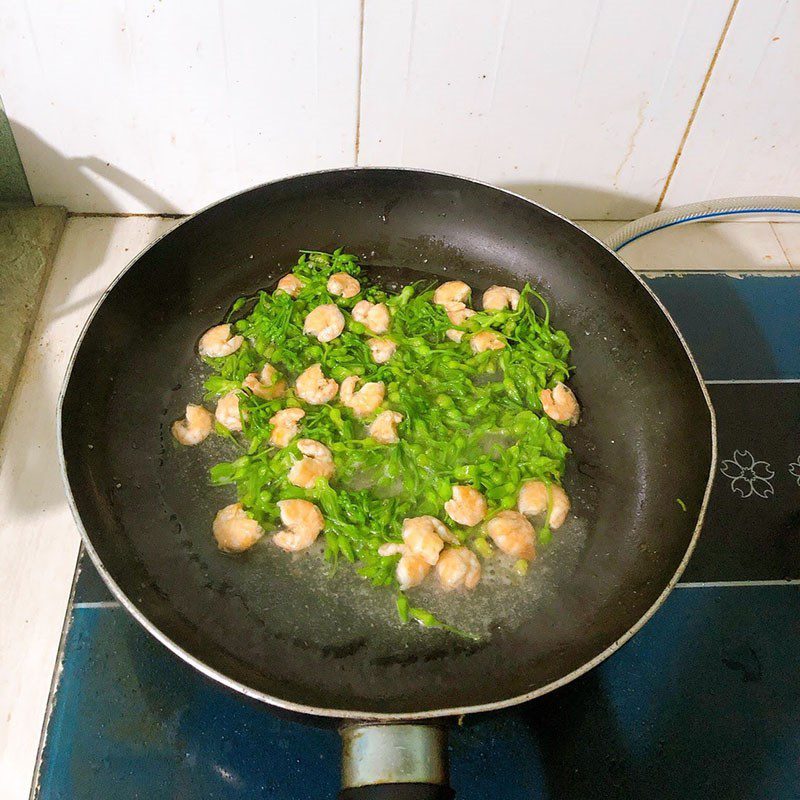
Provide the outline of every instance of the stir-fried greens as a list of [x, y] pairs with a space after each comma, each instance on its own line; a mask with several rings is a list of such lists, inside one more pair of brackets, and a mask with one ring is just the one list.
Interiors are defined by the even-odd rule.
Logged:
[[[455, 484], [471, 486], [487, 498], [489, 519], [499, 511], [515, 508], [521, 485], [532, 478], [556, 486], [561, 483], [568, 451], [557, 423], [543, 412], [540, 392], [568, 379], [570, 344], [565, 332], [551, 328], [547, 302], [527, 284], [522, 290], [516, 310], [479, 311], [455, 326], [443, 306], [432, 302], [435, 286], [415, 283], [393, 294], [369, 283], [369, 271], [361, 268], [354, 257], [338, 250], [332, 254], [304, 250], [292, 272], [304, 284], [296, 297], [264, 291], [235, 303], [228, 320], [245, 341], [231, 356], [204, 359], [213, 371], [204, 384], [208, 402], [232, 392], [238, 392], [243, 432], [235, 435], [216, 422], [217, 432], [235, 438], [243, 452], [236, 460], [217, 464], [210, 470], [213, 484], [234, 484], [245, 511], [267, 531], [280, 527], [279, 500], [302, 498], [317, 504], [324, 517], [325, 558], [334, 565], [342, 560], [353, 563], [360, 574], [377, 586], [398, 587], [395, 569], [400, 555], [381, 556], [378, 549], [387, 542], [401, 543], [403, 519], [428, 515], [442, 519], [459, 541], [485, 560], [494, 550], [483, 526], [467, 528], [454, 523], [443, 510]], [[318, 406], [302, 402], [293, 387], [298, 374], [318, 362], [325, 376], [340, 383], [350, 375], [385, 383], [385, 400], [370, 418], [360, 418], [338, 398]], [[292, 484], [287, 477], [292, 464], [302, 457], [296, 443], [302, 438], [317, 440], [331, 450], [335, 468], [330, 480], [321, 477], [308, 490]], [[386, 363], [375, 363], [368, 342], [372, 334], [349, 313], [359, 300], [387, 304], [392, 319], [384, 338], [396, 343], [396, 350]], [[303, 332], [307, 313], [321, 304], [336, 304], [344, 313], [345, 329], [334, 341], [323, 343]], [[277, 369], [289, 387], [283, 396], [265, 400], [241, 386], [247, 375], [261, 370], [266, 361]], [[306, 413], [299, 423], [299, 435], [281, 450], [269, 444], [272, 416], [286, 407], [302, 407]], [[382, 444], [370, 436], [367, 427], [376, 414], [388, 408], [401, 414], [397, 444]], [[330, 294], [326, 287], [330, 275], [346, 272], [360, 280], [360, 293], [350, 299]], [[404, 593], [397, 594], [400, 618], [437, 626], [443, 625], [425, 610], [413, 607]], [[499, 334], [507, 346], [473, 353], [470, 336], [485, 329]], [[445, 333], [455, 328], [464, 332], [461, 343], [451, 340]], [[538, 533], [541, 545], [551, 536], [545, 520]]]

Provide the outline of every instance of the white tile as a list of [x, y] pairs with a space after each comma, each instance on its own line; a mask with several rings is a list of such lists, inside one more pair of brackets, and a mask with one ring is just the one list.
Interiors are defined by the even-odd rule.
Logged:
[[609, 236], [618, 229], [626, 224], [629, 221], [619, 220], [574, 220], [575, 224], [579, 226], [597, 238], [604, 241]]
[[800, 184], [800, 149], [797, 145], [797, 133], [800, 128], [800, 3], [783, 0], [740, 0], [665, 199], [668, 206], [713, 198], [743, 195], [797, 195]]
[[247, 0], [213, 3], [132, 3], [91, 0], [68, 4], [57, 0], [22, 0], [4, 5], [0, 28], [0, 76], [4, 101], [36, 202], [66, 205], [71, 211], [190, 212], [239, 190], [284, 175], [328, 167], [354, 164], [359, 78], [360, 0]]
[[653, 233], [634, 242], [621, 250], [620, 255], [632, 268], [642, 271], [764, 271], [789, 270], [790, 266], [770, 223], [766, 222], [720, 222], [716, 223], [696, 223], [673, 227]]
[[773, 222], [772, 226], [788, 262], [793, 270], [800, 270], [800, 222]]
[[729, 0], [678, 0], [669, 4], [630, 0], [554, 3], [549, 0], [506, 0], [492, 4], [483, 0], [365, 0], [359, 163], [418, 166], [474, 176], [515, 189], [573, 218], [632, 218], [654, 210], [728, 13]]
[[145, 245], [176, 223], [172, 220], [153, 218], [108, 219], [70, 218], [58, 252], [0, 440], [0, 635], [0, 779], [3, 800], [27, 800], [80, 538], [68, 508], [58, 466], [56, 428], [56, 402], [69, 355], [88, 314], [107, 285]]

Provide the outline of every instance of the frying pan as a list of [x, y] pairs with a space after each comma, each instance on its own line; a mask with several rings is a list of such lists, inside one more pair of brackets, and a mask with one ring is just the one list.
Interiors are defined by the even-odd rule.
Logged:
[[[642, 281], [600, 242], [558, 215], [526, 199], [475, 181], [443, 174], [394, 168], [333, 170], [279, 180], [228, 198], [186, 220], [137, 257], [103, 296], [78, 340], [63, 391], [59, 411], [61, 454], [68, 494], [88, 552], [116, 597], [149, 632], [196, 669], [242, 694], [301, 714], [344, 719], [344, 797], [447, 797], [441, 730], [421, 722], [525, 702], [566, 683], [606, 658], [636, 632], [664, 600], [686, 565], [701, 526], [716, 459], [713, 409], [688, 349], [668, 315]], [[386, 602], [379, 590], [340, 594], [336, 583], [303, 571], [301, 561], [276, 560], [263, 544], [239, 558], [219, 554], [210, 533], [214, 511], [230, 499], [230, 491], [207, 486], [207, 460], [183, 455], [170, 441], [169, 424], [200, 394], [196, 345], [199, 334], [221, 321], [234, 299], [271, 285], [295, 263], [299, 249], [331, 250], [340, 246], [357, 255], [379, 282], [407, 281], [421, 275], [462, 279], [479, 291], [494, 283], [520, 287], [528, 280], [552, 302], [554, 324], [568, 332], [573, 343], [574, 388], [584, 410], [581, 424], [565, 433], [573, 453], [564, 482], [577, 518], [587, 521], [586, 536], [568, 567], [552, 570], [548, 592], [531, 613], [473, 643], [444, 632], [377, 623], [369, 608]]]

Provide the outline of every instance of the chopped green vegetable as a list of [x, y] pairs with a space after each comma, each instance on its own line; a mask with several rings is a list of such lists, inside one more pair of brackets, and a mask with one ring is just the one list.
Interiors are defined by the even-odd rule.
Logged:
[[[263, 291], [235, 302], [227, 319], [246, 342], [231, 356], [204, 359], [213, 371], [203, 384], [209, 401], [237, 390], [244, 431], [236, 437], [218, 425], [216, 431], [242, 442], [242, 456], [211, 468], [211, 481], [219, 485], [234, 484], [245, 510], [268, 530], [278, 522], [277, 500], [302, 496], [318, 505], [325, 519], [325, 558], [334, 565], [352, 562], [359, 574], [378, 586], [397, 586], [395, 571], [399, 556], [381, 556], [378, 551], [385, 542], [400, 542], [403, 518], [430, 514], [445, 520], [444, 506], [454, 484], [468, 484], [486, 496], [490, 515], [514, 506], [521, 483], [533, 479], [560, 484], [569, 451], [558, 425], [543, 413], [538, 393], [569, 377], [570, 342], [564, 332], [551, 328], [549, 307], [543, 298], [526, 283], [516, 310], [480, 311], [454, 327], [443, 307], [432, 303], [433, 287], [419, 282], [392, 293], [372, 284], [355, 257], [338, 250], [332, 253], [304, 250], [292, 272], [303, 285], [297, 297]], [[367, 434], [371, 417], [362, 421], [336, 399], [327, 405], [307, 405], [290, 388], [283, 398], [265, 400], [240, 387], [247, 374], [260, 371], [266, 361], [275, 367], [291, 387], [303, 369], [320, 362], [324, 375], [339, 382], [351, 375], [386, 385], [385, 399], [378, 411], [390, 409], [402, 414], [397, 444], [383, 445]], [[291, 485], [286, 475], [299, 454], [296, 442], [299, 437], [319, 440], [332, 451], [335, 470], [330, 482], [321, 477], [310, 490]], [[368, 342], [371, 334], [348, 314], [363, 299], [386, 303], [392, 316], [386, 336], [397, 348], [386, 364], [374, 363]], [[313, 308], [331, 302], [343, 309], [346, 323], [342, 334], [325, 344], [303, 333], [304, 319]], [[300, 435], [282, 450], [269, 446], [272, 416], [285, 407], [302, 407], [306, 414], [299, 423]], [[397, 595], [399, 618], [459, 633], [423, 609], [411, 607], [404, 593]], [[361, 292], [349, 299], [331, 295], [326, 288], [329, 276], [343, 271], [360, 280]], [[481, 532], [461, 527], [446, 519], [458, 539], [487, 559], [493, 549]], [[473, 354], [469, 342], [473, 333], [493, 329], [506, 339], [506, 348]], [[456, 326], [464, 333], [461, 343], [451, 340], [446, 333]], [[543, 545], [550, 536], [547, 527], [538, 536]]]
[[676, 500], [681, 509], [685, 512], [687, 511], [687, 507], [684, 501], [680, 498], [676, 498]]

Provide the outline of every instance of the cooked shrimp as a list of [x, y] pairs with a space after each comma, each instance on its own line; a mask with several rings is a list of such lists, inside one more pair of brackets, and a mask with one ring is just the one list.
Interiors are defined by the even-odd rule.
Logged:
[[532, 560], [535, 556], [535, 532], [533, 527], [526, 517], [517, 511], [506, 510], [500, 512], [487, 523], [486, 528], [489, 535], [501, 551], [517, 558]]
[[390, 313], [388, 307], [383, 303], [374, 304], [366, 300], [361, 300], [353, 307], [352, 314], [354, 320], [362, 324], [371, 332], [378, 335], [388, 332], [390, 321]]
[[367, 341], [372, 357], [375, 363], [382, 364], [390, 360], [396, 351], [397, 345], [391, 340], [383, 338], [372, 338]]
[[407, 552], [401, 556], [397, 564], [395, 573], [401, 590], [405, 590], [418, 585], [422, 582], [431, 570], [431, 564], [419, 556]]
[[239, 395], [236, 391], [232, 391], [220, 398], [215, 409], [215, 416], [217, 421], [226, 428], [231, 431], [242, 431], [242, 411], [239, 406]]
[[303, 283], [293, 274], [289, 273], [281, 278], [278, 282], [275, 293], [283, 292], [294, 298], [298, 296], [303, 287]]
[[329, 478], [333, 475], [334, 467], [333, 458], [330, 450], [320, 442], [310, 439], [302, 439], [297, 442], [298, 448], [304, 457], [293, 464], [288, 474], [288, 481], [296, 486], [308, 489], [313, 487], [319, 477]]
[[244, 338], [240, 335], [231, 335], [231, 324], [222, 324], [213, 327], [204, 333], [200, 339], [198, 345], [198, 350], [201, 356], [217, 358], [227, 356], [235, 352], [244, 343]]
[[440, 285], [435, 291], [433, 297], [434, 304], [442, 305], [453, 302], [459, 302], [464, 303], [469, 297], [471, 293], [471, 288], [465, 283], [461, 281], [449, 281]]
[[519, 493], [517, 507], [520, 512], [528, 516], [534, 516], [546, 513], [550, 504], [550, 514], [547, 522], [551, 529], [557, 529], [563, 524], [570, 510], [570, 501], [564, 489], [556, 484], [549, 485], [549, 501], [548, 497], [548, 485], [541, 481], [532, 480], [524, 483]]
[[380, 413], [375, 419], [369, 427], [368, 431], [370, 436], [381, 444], [394, 444], [399, 442], [399, 437], [397, 432], [397, 428], [404, 418], [402, 414], [391, 410], [387, 410]]
[[451, 518], [459, 524], [467, 526], [475, 526], [485, 518], [488, 506], [485, 497], [473, 487], [455, 484], [452, 488], [452, 499], [444, 503], [444, 509]]
[[270, 438], [270, 444], [276, 447], [281, 448], [288, 446], [289, 442], [297, 435], [299, 428], [298, 426], [299, 420], [305, 416], [305, 410], [298, 408], [287, 408], [278, 411], [269, 421], [273, 428]]
[[180, 444], [190, 446], [196, 445], [204, 441], [213, 429], [213, 416], [208, 410], [201, 406], [189, 403], [186, 407], [185, 418], [174, 422], [171, 429], [173, 436]]
[[323, 530], [325, 523], [322, 513], [313, 503], [300, 499], [280, 500], [277, 504], [280, 510], [281, 519], [285, 527], [277, 532], [272, 538], [273, 543], [282, 549], [289, 552], [295, 552], [306, 548], [313, 544], [319, 534]]
[[229, 553], [238, 553], [247, 550], [263, 536], [264, 530], [256, 521], [247, 515], [241, 503], [235, 503], [222, 508], [216, 515], [212, 526], [213, 534], [221, 551]]
[[348, 299], [357, 295], [361, 289], [359, 281], [347, 273], [342, 272], [331, 275], [327, 283], [327, 289], [329, 293]]
[[[462, 302], [455, 302], [450, 302], [442, 303], [445, 309], [450, 322], [455, 325], [461, 325], [468, 319], [476, 314], [474, 310], [469, 308]], [[462, 340], [464, 332], [456, 329], [447, 329], [446, 336], [452, 340], [458, 342]]]
[[444, 590], [448, 591], [461, 588], [474, 589], [481, 577], [481, 565], [475, 554], [466, 547], [446, 548], [441, 554], [436, 565], [436, 571], [440, 584]]
[[368, 382], [355, 392], [355, 388], [361, 379], [356, 375], [345, 378], [341, 385], [340, 398], [342, 403], [353, 410], [358, 417], [366, 417], [373, 413], [384, 400], [385, 392], [385, 386], [383, 382]]
[[246, 388], [259, 398], [268, 400], [277, 398], [282, 396], [286, 389], [286, 382], [280, 378], [276, 369], [271, 364], [266, 363], [260, 373], [251, 373], [246, 376], [242, 384], [242, 388]]
[[335, 380], [326, 378], [322, 372], [321, 365], [317, 363], [309, 367], [296, 378], [295, 389], [299, 398], [312, 405], [321, 405], [331, 401], [337, 394], [339, 387]]
[[482, 303], [484, 310], [489, 311], [501, 310], [509, 307], [513, 310], [517, 309], [520, 298], [520, 292], [510, 287], [493, 285], [483, 293]]
[[406, 553], [407, 549], [405, 545], [399, 543], [389, 542], [380, 545], [378, 549], [378, 555], [385, 557], [396, 555], [401, 555]]
[[329, 342], [338, 337], [344, 329], [345, 319], [339, 308], [334, 304], [324, 304], [315, 308], [306, 316], [303, 329], [304, 333], [315, 336], [319, 341], [324, 343]]
[[489, 350], [498, 350], [503, 349], [506, 345], [506, 340], [502, 337], [494, 332], [489, 330], [485, 330], [477, 333], [470, 338], [470, 346], [473, 352], [477, 354]]
[[539, 397], [546, 415], [556, 421], [572, 425], [577, 424], [580, 416], [580, 408], [574, 393], [564, 383], [560, 382], [552, 389], [545, 389], [540, 392]]
[[440, 519], [428, 515], [406, 519], [403, 522], [402, 537], [409, 553], [421, 557], [431, 565], [435, 565], [446, 541], [451, 542], [458, 541]]

